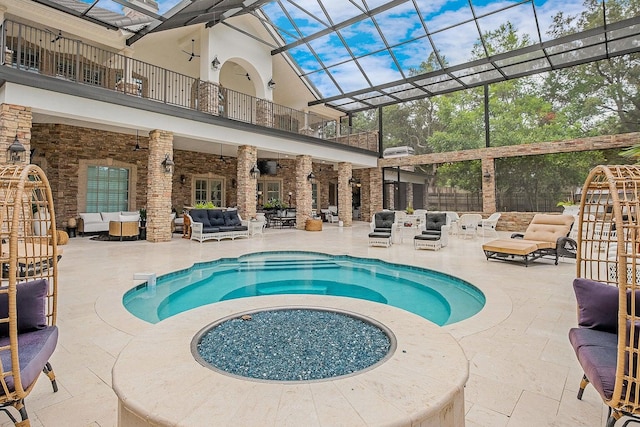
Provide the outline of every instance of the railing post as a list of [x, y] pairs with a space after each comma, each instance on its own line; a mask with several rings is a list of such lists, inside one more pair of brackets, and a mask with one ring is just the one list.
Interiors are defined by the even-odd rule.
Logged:
[[81, 42], [77, 41], [75, 41], [76, 47], [76, 51], [75, 56], [76, 54], [75, 63], [76, 63], [75, 68], [75, 80], [76, 82], [80, 82], [79, 76], [80, 70], [80, 52], [81, 54], [80, 48]]
[[163, 103], [166, 104], [167, 104], [167, 93], [168, 89], [167, 84], [167, 69], [163, 69], [163, 89], [164, 87], [163, 96]]

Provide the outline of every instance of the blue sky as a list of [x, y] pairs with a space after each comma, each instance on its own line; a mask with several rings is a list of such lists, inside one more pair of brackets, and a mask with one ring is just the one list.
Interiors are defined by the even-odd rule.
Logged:
[[[375, 21], [367, 19], [346, 27], [310, 42], [311, 51], [305, 44], [289, 51], [307, 78], [311, 80], [324, 97], [338, 95], [340, 91], [321, 69], [318, 58], [340, 84], [342, 91], [348, 92], [397, 80], [409, 75], [411, 69], [415, 69], [432, 54], [432, 47], [424, 27], [418, 17], [418, 13], [423, 17], [434, 44], [450, 66], [469, 62], [474, 44], [479, 40], [479, 34], [472, 10], [467, 0], [417, 0], [418, 12], [411, 1], [404, 3], [375, 16]], [[528, 37], [532, 43], [549, 40], [547, 32], [557, 12], [574, 15], [583, 10], [582, 0], [520, 2], [509, 1], [472, 0], [475, 16], [479, 17], [478, 25], [483, 33], [495, 30], [503, 23], [512, 22], [521, 37]], [[325, 13], [316, 0], [302, 0], [296, 1], [300, 8], [284, 0], [282, 4], [286, 11], [295, 21], [297, 28], [293, 26], [278, 3], [271, 3], [261, 8], [277, 26], [285, 43], [289, 43], [349, 19], [362, 13], [353, 3], [359, 4], [363, 8], [361, 0], [324, 0]], [[387, 2], [367, 0], [367, 5], [371, 9]], [[540, 24], [540, 35], [534, 20], [534, 3], [536, 15]], [[382, 37], [392, 46], [391, 52], [386, 50]], [[351, 59], [351, 54], [357, 58], [357, 63]]]

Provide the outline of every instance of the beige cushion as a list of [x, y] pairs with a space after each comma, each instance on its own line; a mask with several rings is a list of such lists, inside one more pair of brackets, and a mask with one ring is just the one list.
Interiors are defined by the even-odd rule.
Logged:
[[565, 215], [536, 214], [529, 225], [524, 235], [524, 240], [540, 241], [553, 243], [549, 248], [554, 248], [558, 238], [567, 236], [574, 221], [574, 216]]
[[539, 242], [517, 239], [497, 239], [482, 245], [483, 250], [487, 251], [517, 255], [526, 255], [536, 251], [539, 248], [537, 244], [545, 242]]

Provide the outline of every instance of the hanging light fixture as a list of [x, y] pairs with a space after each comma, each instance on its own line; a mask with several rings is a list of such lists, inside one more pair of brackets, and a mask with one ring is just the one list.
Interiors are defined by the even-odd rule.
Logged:
[[171, 173], [172, 169], [172, 167], [176, 165], [175, 164], [171, 158], [170, 158], [168, 153], [166, 153], [164, 159], [161, 163], [164, 169], [165, 173]]
[[250, 172], [251, 177], [254, 179], [258, 179], [260, 176], [260, 171], [257, 165], [258, 164], [254, 164], [251, 169]]
[[315, 175], [312, 170], [307, 177], [308, 181], [312, 184], [314, 184], [316, 179]]
[[220, 62], [218, 59], [217, 55], [216, 55], [213, 60], [211, 64], [213, 70], [218, 70], [220, 66], [221, 63]]
[[219, 159], [222, 163], [226, 164], [227, 162], [225, 158], [224, 158], [222, 154], [223, 148], [221, 143], [220, 146], [220, 155]]
[[15, 164], [24, 162], [26, 157], [26, 150], [23, 144], [19, 141], [17, 133], [14, 140], [7, 149], [7, 162]]

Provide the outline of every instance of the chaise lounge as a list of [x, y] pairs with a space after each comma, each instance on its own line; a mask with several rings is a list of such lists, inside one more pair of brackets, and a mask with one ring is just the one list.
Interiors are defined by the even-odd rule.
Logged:
[[514, 233], [510, 239], [497, 239], [481, 245], [488, 260], [493, 259], [507, 261], [523, 262], [526, 267], [530, 262], [545, 256], [553, 257], [557, 266], [559, 256], [576, 258], [577, 243], [568, 236], [575, 217], [567, 215], [536, 214], [532, 220], [524, 234]]

